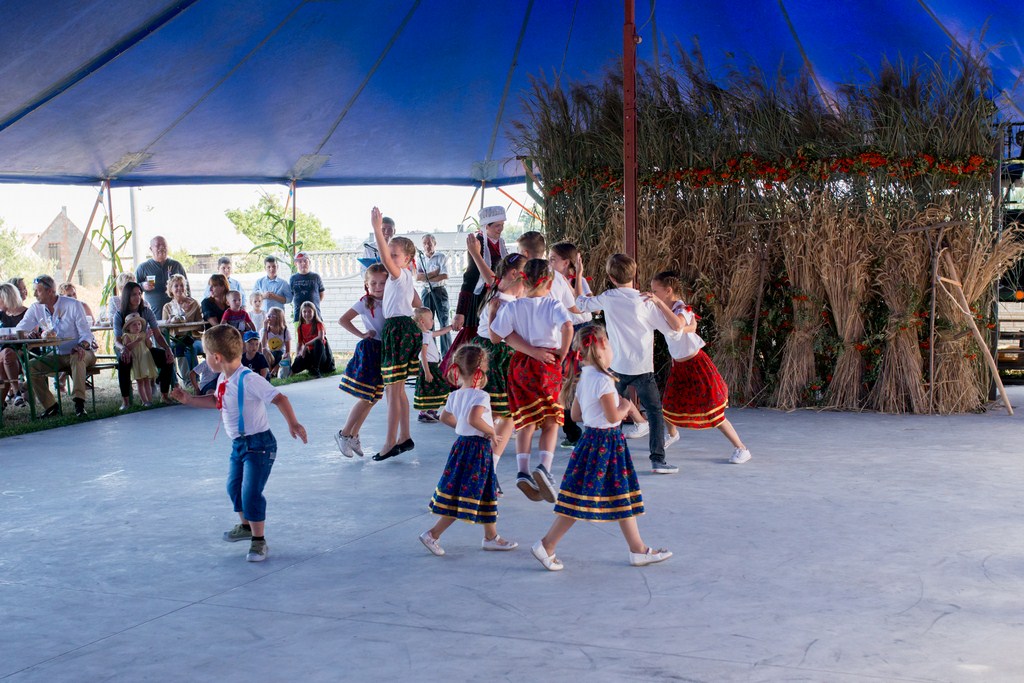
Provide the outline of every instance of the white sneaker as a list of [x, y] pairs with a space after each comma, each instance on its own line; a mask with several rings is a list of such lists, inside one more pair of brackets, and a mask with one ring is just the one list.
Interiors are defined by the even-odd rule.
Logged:
[[679, 441], [680, 437], [680, 433], [677, 429], [677, 432], [673, 435], [666, 433], [664, 447], [666, 449], [675, 443]]
[[351, 447], [351, 437], [344, 436], [340, 430], [333, 436], [342, 455], [348, 458], [353, 458], [354, 453]]
[[626, 426], [621, 429], [625, 438], [630, 439], [642, 438], [650, 433], [650, 427], [649, 422], [641, 422], [630, 426]]
[[483, 550], [490, 551], [511, 551], [518, 547], [518, 542], [508, 540], [496, 535], [493, 539], [483, 539], [482, 544]]
[[729, 460], [730, 464], [742, 464], [748, 462], [752, 456], [748, 449], [735, 449]]
[[349, 446], [355, 455], [357, 455], [360, 457], [364, 457], [364, 453], [361, 447], [360, 439], [358, 435], [354, 435], [349, 438]]
[[430, 552], [437, 556], [442, 556], [445, 554], [445, 550], [439, 545], [439, 539], [435, 539], [428, 530], [419, 536], [419, 539]]
[[629, 553], [629, 561], [632, 566], [644, 566], [664, 561], [671, 557], [673, 553], [666, 549], [655, 549], [649, 547], [646, 553]]

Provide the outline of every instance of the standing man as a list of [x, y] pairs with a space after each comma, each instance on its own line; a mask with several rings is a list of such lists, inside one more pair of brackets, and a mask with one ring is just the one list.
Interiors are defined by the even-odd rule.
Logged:
[[[436, 251], [436, 238], [432, 235], [428, 234], [421, 238], [426, 259], [417, 262], [417, 280], [425, 283], [421, 298], [424, 307], [428, 307], [433, 311], [436, 327], [442, 329], [448, 326], [450, 309], [448, 292], [445, 285], [448, 278], [446, 254]], [[446, 354], [451, 342], [450, 335], [446, 334], [440, 337], [440, 351], [442, 355]]]
[[277, 258], [271, 254], [264, 258], [264, 264], [266, 275], [257, 280], [253, 289], [253, 293], [261, 293], [267, 305], [268, 313], [270, 308], [278, 308], [283, 311], [286, 303], [292, 299], [292, 292], [288, 281], [278, 277], [278, 270], [279, 266]]
[[[243, 309], [246, 304], [246, 296], [243, 288], [239, 281], [231, 276], [233, 269], [232, 259], [228, 256], [221, 256], [218, 260], [217, 270], [224, 275], [228, 282], [229, 286], [229, 290], [240, 292]], [[209, 284], [207, 284], [203, 298], [208, 298], [211, 293]]]
[[186, 278], [187, 285], [187, 274], [182, 264], [168, 257], [168, 244], [163, 236], [155, 236], [150, 243], [150, 250], [152, 258], [138, 265], [135, 272], [136, 280], [142, 287], [147, 304], [154, 312], [159, 314], [171, 299], [167, 292], [167, 283], [172, 275], [179, 274]]
[[310, 271], [310, 264], [307, 252], [298, 252], [295, 256], [295, 265], [298, 271], [291, 275], [289, 283], [292, 295], [293, 313], [293, 319], [297, 324], [301, 324], [300, 311], [303, 302], [311, 301], [320, 315], [320, 304], [324, 299], [325, 289], [321, 277], [316, 273]]
[[[379, 263], [381, 262], [380, 254], [376, 245], [375, 239], [372, 235], [364, 244], [364, 258]], [[390, 243], [396, 232], [395, 223], [392, 218], [386, 216], [382, 218], [382, 229], [386, 242]], [[360, 264], [364, 273], [368, 266]]]
[[34, 295], [37, 301], [29, 307], [21, 321], [15, 328], [19, 338], [40, 337], [39, 329], [58, 338], [68, 339], [57, 347], [57, 354], [46, 354], [30, 361], [28, 372], [35, 397], [44, 409], [43, 418], [59, 414], [59, 406], [49, 387], [48, 373], [59, 371], [70, 372], [73, 384], [72, 396], [76, 415], [85, 416], [86, 381], [89, 368], [95, 365], [94, 338], [81, 303], [75, 299], [58, 295], [53, 278], [43, 275], [34, 279]]

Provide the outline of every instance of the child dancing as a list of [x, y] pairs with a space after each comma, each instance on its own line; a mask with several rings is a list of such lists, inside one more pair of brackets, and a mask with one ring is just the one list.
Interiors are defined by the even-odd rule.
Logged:
[[453, 355], [453, 366], [456, 370], [460, 388], [449, 395], [441, 414], [440, 421], [456, 430], [457, 437], [429, 505], [430, 510], [441, 517], [434, 526], [419, 536], [420, 540], [429, 551], [438, 556], [446, 554], [439, 542], [441, 535], [458, 519], [484, 526], [483, 550], [508, 551], [518, 548], [518, 543], [499, 537], [496, 526], [497, 516], [496, 484], [492, 455], [492, 443], [496, 437], [493, 425], [488, 394], [481, 389], [487, 382], [487, 354], [482, 348], [474, 344], [464, 344]]
[[705, 342], [696, 332], [696, 314], [679, 298], [683, 290], [679, 277], [673, 272], [665, 271], [654, 276], [651, 283], [652, 291], [656, 297], [670, 307], [673, 313], [682, 319], [684, 326], [680, 332], [665, 337], [673, 361], [663, 400], [664, 417], [669, 427], [670, 438], [677, 434], [677, 427], [689, 429], [705, 429], [717, 427], [733, 445], [734, 451], [729, 460], [732, 464], [743, 464], [751, 459], [751, 454], [725, 416], [725, 410], [728, 404], [728, 387], [711, 360], [703, 350]]
[[[566, 402], [571, 401], [573, 418], [584, 423], [584, 431], [568, 462], [554, 510], [557, 516], [546, 535], [532, 546], [532, 553], [547, 570], [558, 571], [565, 567], [555, 554], [557, 544], [578, 519], [601, 522], [617, 521], [629, 547], [629, 561], [632, 566], [643, 566], [668, 559], [673, 554], [665, 549], [654, 549], [644, 544], [635, 517], [644, 513], [641, 491], [626, 442], [620, 428], [621, 420], [628, 415], [638, 418], [638, 412], [631, 402], [619, 396], [610, 369], [613, 353], [603, 328], [592, 324], [580, 329], [573, 346], [580, 353], [582, 368], [574, 397], [564, 396]], [[566, 383], [566, 388], [572, 385], [571, 376]]]
[[422, 332], [422, 343], [420, 353], [420, 366], [415, 389], [413, 408], [419, 411], [418, 422], [433, 423], [438, 421], [437, 409], [443, 405], [450, 392], [450, 387], [442, 375], [439, 366], [441, 358], [434, 338], [447, 334], [451, 329], [449, 325], [438, 330], [433, 330], [434, 318], [432, 310], [423, 306], [414, 309], [413, 318]]
[[382, 308], [385, 320], [382, 335], [382, 359], [381, 368], [388, 410], [386, 438], [379, 452], [372, 457], [376, 461], [382, 461], [413, 449], [415, 445], [410, 434], [410, 407], [404, 384], [408, 375], [418, 372], [419, 356], [422, 345], [422, 332], [411, 317], [416, 297], [414, 276], [409, 267], [417, 252], [413, 241], [403, 237], [392, 237], [389, 243], [382, 230], [382, 213], [374, 206], [370, 215], [381, 260], [388, 273], [384, 291]]
[[[335, 439], [342, 454], [350, 458], [356, 455], [364, 457], [359, 436], [361, 427], [372, 409], [383, 396], [384, 386], [381, 371], [381, 341], [385, 320], [381, 306], [388, 274], [383, 264], [375, 263], [368, 268], [364, 276], [364, 296], [339, 318], [339, 323], [344, 329], [360, 339], [339, 383], [339, 388], [357, 399], [350, 411], [344, 427], [335, 434]], [[352, 322], [358, 314], [366, 332], [355, 327]]]
[[307, 442], [306, 430], [297, 420], [288, 398], [257, 374], [241, 366], [242, 336], [236, 328], [221, 324], [207, 330], [202, 337], [207, 364], [216, 372], [220, 373], [215, 395], [192, 396], [177, 386], [170, 395], [177, 401], [189, 405], [220, 410], [224, 429], [232, 439], [232, 449], [227, 487], [228, 494], [241, 522], [222, 536], [229, 542], [251, 540], [246, 559], [251, 562], [261, 562], [268, 557], [268, 549], [265, 538], [266, 501], [263, 492], [276, 457], [277, 443], [270, 427], [265, 404], [273, 403], [285, 418], [291, 436]]
[[[530, 500], [554, 502], [556, 493], [551, 472], [559, 426], [563, 420], [563, 407], [558, 400], [562, 379], [562, 361], [569, 351], [573, 335], [572, 323], [568, 313], [561, 303], [548, 296], [552, 284], [553, 272], [545, 259], [533, 259], [526, 262], [522, 270], [527, 296], [503, 304], [490, 324], [491, 341], [497, 343], [503, 340], [517, 352], [509, 362], [508, 393], [510, 410], [517, 430], [516, 439], [518, 472], [517, 485]], [[539, 425], [541, 432], [539, 443], [540, 462], [530, 475], [532, 436]]]

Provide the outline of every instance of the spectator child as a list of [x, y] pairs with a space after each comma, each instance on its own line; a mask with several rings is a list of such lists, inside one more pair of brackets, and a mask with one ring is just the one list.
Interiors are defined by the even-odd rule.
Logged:
[[122, 327], [122, 342], [124, 347], [131, 352], [132, 362], [132, 373], [136, 381], [140, 400], [144, 407], [150, 407], [152, 403], [153, 381], [157, 376], [158, 372], [152, 355], [149, 351], [149, 340], [152, 334], [145, 319], [137, 313], [130, 313], [124, 320]]
[[276, 376], [283, 358], [291, 359], [291, 334], [289, 326], [285, 323], [284, 309], [276, 307], [269, 310], [261, 334], [261, 346], [269, 356], [268, 360], [270, 367], [271, 376]]
[[199, 363], [189, 374], [190, 382], [193, 388], [193, 393], [197, 396], [208, 395], [214, 391], [218, 378], [218, 373], [204, 360]]
[[564, 567], [555, 555], [556, 546], [577, 519], [600, 522], [617, 521], [629, 547], [630, 565], [641, 566], [663, 561], [672, 556], [669, 550], [651, 548], [644, 543], [639, 533], [636, 517], [644, 512], [641, 492], [626, 442], [620, 428], [621, 420], [631, 413], [636, 419], [638, 412], [631, 402], [617, 394], [614, 375], [610, 371], [613, 353], [603, 328], [597, 325], [586, 325], [575, 339], [574, 347], [580, 355], [582, 367], [578, 384], [574, 382], [575, 368], [571, 369], [564, 388], [576, 384], [575, 397], [563, 393], [563, 400], [571, 402], [574, 418], [584, 423], [585, 431], [569, 459], [555, 506], [556, 518], [546, 535], [532, 547], [533, 554], [549, 571], [559, 571]]
[[743, 464], [751, 459], [750, 453], [725, 415], [725, 410], [728, 404], [728, 387], [711, 360], [703, 350], [704, 341], [696, 332], [696, 314], [679, 297], [684, 288], [676, 273], [666, 271], [655, 275], [651, 284], [654, 295], [671, 309], [672, 313], [682, 319], [683, 327], [678, 333], [665, 336], [673, 361], [663, 400], [663, 410], [670, 437], [678, 438], [677, 427], [689, 429], [705, 429], [717, 427], [733, 445], [734, 451], [728, 462], [735, 464]]
[[487, 354], [482, 348], [472, 343], [460, 347], [453, 357], [453, 366], [456, 370], [460, 388], [449, 395], [440, 418], [441, 422], [455, 429], [457, 437], [429, 505], [432, 512], [440, 517], [434, 526], [419, 536], [420, 540], [431, 553], [440, 556], [446, 553], [439, 543], [440, 536], [458, 519], [484, 526], [482, 549], [493, 551], [509, 551], [518, 547], [518, 543], [504, 539], [497, 533], [497, 491], [493, 463], [492, 444], [496, 436], [493, 425], [488, 396], [483, 390], [487, 375]]
[[[518, 473], [517, 485], [530, 500], [554, 502], [556, 493], [551, 473], [558, 428], [563, 420], [563, 407], [558, 400], [562, 379], [562, 362], [570, 348], [573, 332], [569, 314], [561, 304], [548, 296], [553, 274], [547, 261], [543, 259], [531, 259], [522, 267], [527, 296], [503, 304], [490, 324], [490, 336], [493, 343], [503, 340], [518, 352], [512, 358], [509, 365], [508, 384], [509, 405], [517, 432], [516, 437]], [[540, 426], [539, 452], [540, 462], [530, 475], [531, 448], [533, 433]]]
[[637, 268], [636, 261], [624, 254], [612, 254], [606, 262], [606, 272], [613, 287], [595, 296], [583, 295], [583, 269], [582, 256], [577, 253], [576, 266], [577, 277], [576, 284], [577, 306], [584, 311], [595, 312], [603, 309], [608, 333], [614, 353], [613, 370], [617, 376], [617, 389], [622, 396], [631, 387], [635, 387], [639, 401], [643, 405], [650, 423], [638, 422], [635, 429], [626, 434], [627, 438], [637, 438], [649, 434], [650, 456], [653, 474], [674, 474], [679, 468], [665, 461], [665, 432], [660, 395], [654, 374], [653, 348], [655, 328], [667, 336], [682, 328], [680, 321], [654, 295], [642, 296], [633, 286]]
[[249, 298], [249, 308], [248, 312], [253, 323], [255, 331], [259, 332], [263, 329], [266, 318], [266, 312], [263, 308], [263, 295], [258, 291], [254, 291]]
[[[382, 336], [385, 320], [381, 305], [388, 276], [387, 270], [382, 263], [374, 263], [368, 267], [364, 274], [364, 296], [339, 318], [339, 323], [344, 329], [360, 339], [339, 383], [339, 388], [357, 399], [350, 410], [345, 425], [334, 436], [341, 453], [347, 457], [363, 456], [360, 438], [360, 429], [373, 407], [383, 397], [384, 387], [381, 371]], [[351, 321], [359, 315], [365, 331], [357, 329]]]
[[273, 403], [285, 418], [291, 436], [307, 442], [306, 430], [297, 420], [289, 400], [262, 377], [241, 366], [242, 340], [237, 329], [221, 324], [204, 333], [203, 343], [208, 365], [220, 375], [215, 396], [195, 397], [178, 388], [174, 389], [173, 398], [185, 404], [203, 408], [215, 408], [220, 410], [224, 429], [233, 440], [227, 490], [241, 522], [222, 536], [228, 542], [251, 540], [246, 560], [259, 563], [268, 557], [268, 549], [265, 538], [266, 501], [263, 491], [276, 457], [277, 442], [269, 427], [266, 404]]
[[269, 365], [264, 355], [261, 351], [259, 334], [253, 331], [246, 331], [243, 336], [243, 341], [244, 349], [241, 358], [242, 365], [248, 368], [267, 380], [269, 372]]
[[441, 358], [435, 339], [451, 330], [449, 326], [436, 331], [433, 330], [434, 320], [433, 312], [427, 306], [414, 309], [413, 318], [422, 332], [422, 344], [420, 352], [420, 366], [415, 389], [413, 408], [419, 410], [418, 422], [433, 423], [438, 421], [437, 409], [443, 405], [450, 391], [447, 381], [442, 377], [439, 367]]
[[415, 245], [406, 237], [393, 237], [389, 242], [382, 231], [382, 214], [375, 206], [370, 215], [382, 261], [388, 273], [382, 303], [385, 322], [382, 334], [382, 372], [388, 409], [386, 438], [380, 450], [373, 458], [377, 461], [385, 460], [416, 447], [411, 437], [409, 421], [410, 407], [404, 384], [408, 374], [417, 373], [423, 334], [411, 317], [418, 298], [415, 289], [415, 280], [410, 268], [416, 253]]
[[329, 358], [326, 342], [326, 329], [313, 302], [306, 302], [301, 305], [301, 315], [297, 338], [297, 351], [291, 367], [293, 375], [308, 370], [312, 376], [318, 378], [333, 371], [333, 359]]
[[229, 308], [222, 314], [221, 323], [229, 325], [235, 328], [243, 334], [247, 331], [255, 331], [256, 327], [247, 312], [243, 308], [241, 292], [234, 290], [227, 291], [227, 301]]

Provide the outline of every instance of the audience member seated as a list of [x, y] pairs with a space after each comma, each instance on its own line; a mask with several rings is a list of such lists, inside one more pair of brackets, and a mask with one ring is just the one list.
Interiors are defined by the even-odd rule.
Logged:
[[[73, 283], [65, 282], [59, 285], [58, 290], [59, 295], [68, 297], [73, 299], [78, 300], [76, 287]], [[83, 301], [82, 305], [85, 311], [86, 317], [95, 321], [91, 307]]]
[[22, 300], [25, 301], [28, 299], [28, 290], [24, 278], [15, 276], [9, 279], [8, 282], [16, 287]]
[[261, 375], [262, 377], [267, 378], [269, 374], [269, 365], [265, 357], [260, 348], [260, 339], [259, 334], [253, 331], [247, 331], [243, 336], [244, 347], [241, 359], [242, 365]]
[[123, 322], [130, 313], [138, 313], [146, 322], [149, 328], [155, 332], [153, 336], [160, 348], [148, 347], [158, 371], [158, 381], [164, 402], [169, 402], [169, 392], [172, 381], [174, 356], [158, 324], [157, 318], [144, 299], [142, 286], [137, 283], [131, 282], [126, 285], [122, 295], [122, 306], [113, 319], [113, 330], [115, 338], [115, 348], [118, 354], [117, 367], [117, 375], [123, 403], [121, 410], [127, 409], [131, 405], [132, 383], [133, 352], [125, 347], [123, 341]]
[[198, 396], [211, 394], [215, 391], [219, 377], [219, 373], [212, 370], [204, 359], [190, 372], [189, 377], [193, 390], [194, 395]]
[[229, 288], [227, 280], [223, 275], [218, 273], [210, 276], [209, 281], [210, 296], [204, 298], [201, 304], [203, 320], [211, 327], [220, 324], [225, 312], [229, 309], [227, 298]]
[[[121, 308], [122, 299], [121, 295], [115, 294], [110, 297], [107, 308], [106, 317], [106, 321], [113, 321], [117, 313]], [[116, 279], [116, 291], [123, 293], [124, 287], [130, 282], [136, 282], [134, 273], [128, 272], [120, 272]]]
[[282, 359], [287, 358], [290, 364], [291, 356], [291, 335], [290, 328], [286, 322], [283, 308], [271, 308], [268, 312], [266, 321], [261, 332], [261, 344], [264, 351], [268, 356], [272, 376], [277, 376]]
[[[175, 274], [168, 280], [167, 293], [172, 299], [163, 308], [161, 319], [168, 322], [185, 323], [203, 322], [202, 312], [200, 304], [188, 295], [188, 285], [184, 276]], [[173, 334], [169, 337], [179, 376], [184, 379], [188, 377], [190, 371], [198, 364], [198, 354], [202, 353], [202, 343], [191, 331], [181, 334]]]
[[51, 353], [41, 356], [30, 362], [28, 371], [34, 393], [44, 410], [43, 417], [58, 415], [60, 407], [50, 389], [47, 373], [60, 372], [70, 372], [73, 384], [72, 396], [76, 415], [85, 416], [86, 382], [90, 368], [96, 364], [94, 339], [82, 304], [76, 300], [58, 295], [54, 279], [44, 275], [33, 280], [36, 303], [31, 304], [16, 329], [19, 337], [66, 339], [58, 345], [55, 354]]
[[[21, 367], [17, 350], [0, 344], [0, 393], [0, 410], [5, 405], [26, 406], [25, 386], [20, 381]], [[16, 286], [8, 282], [0, 285], [0, 328], [7, 328], [9, 334], [13, 334], [14, 329], [24, 317], [27, 310]]]
[[334, 363], [326, 339], [326, 329], [313, 302], [306, 301], [302, 304], [300, 310], [300, 322], [297, 336], [299, 340], [295, 357], [292, 361], [291, 368], [293, 375], [308, 370], [313, 377], [319, 377], [334, 371]]

